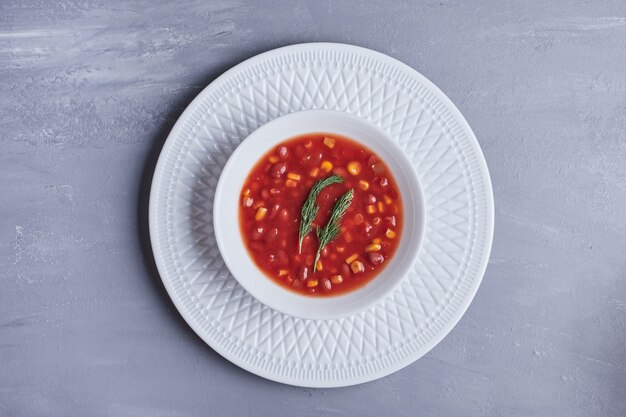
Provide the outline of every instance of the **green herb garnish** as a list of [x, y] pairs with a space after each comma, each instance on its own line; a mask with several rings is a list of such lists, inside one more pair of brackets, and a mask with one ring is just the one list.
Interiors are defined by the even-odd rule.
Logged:
[[301, 210], [301, 220], [299, 230], [299, 253], [301, 253], [302, 245], [304, 237], [311, 231], [311, 225], [319, 210], [319, 206], [315, 204], [318, 195], [324, 188], [330, 185], [343, 182], [343, 177], [336, 175], [334, 175], [318, 181], [314, 184]]
[[319, 242], [319, 244], [313, 267], [313, 272], [316, 272], [317, 263], [320, 257], [321, 252], [324, 247], [338, 236], [340, 231], [340, 222], [345, 213], [352, 201], [354, 193], [354, 189], [351, 189], [338, 198], [334, 206], [327, 224], [323, 227], [316, 230], [316, 232]]

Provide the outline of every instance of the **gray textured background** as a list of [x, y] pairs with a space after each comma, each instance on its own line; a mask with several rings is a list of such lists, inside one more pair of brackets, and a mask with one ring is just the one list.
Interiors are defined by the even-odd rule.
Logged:
[[[523, 5], [499, 0], [402, 2], [375, 1], [198, 1], [175, 6], [173, 2], [32, 1], [0, 0], [0, 416], [347, 416], [622, 416], [626, 415], [626, 2], [622, 1], [526, 1]], [[147, 190], [157, 154], [170, 128], [190, 100], [221, 72], [244, 59], [275, 47], [306, 41], [338, 41], [369, 47], [400, 59], [433, 80], [458, 106], [475, 130], [491, 170], [496, 200], [496, 229], [493, 252], [485, 280], [467, 314], [447, 338], [424, 358], [388, 378], [359, 386], [332, 390], [301, 389], [269, 382], [233, 366], [201, 342], [179, 316], [166, 295], [153, 266], [145, 226]]]

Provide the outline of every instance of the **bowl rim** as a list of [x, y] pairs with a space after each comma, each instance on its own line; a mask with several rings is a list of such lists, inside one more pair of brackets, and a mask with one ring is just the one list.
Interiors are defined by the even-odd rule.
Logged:
[[[216, 242], [221, 256], [230, 272], [242, 287], [253, 297], [268, 307], [285, 314], [303, 319], [320, 320], [332, 320], [360, 313], [384, 299], [404, 281], [418, 257], [425, 234], [426, 216], [426, 207], [423, 189], [412, 163], [397, 142], [381, 129], [369, 121], [352, 114], [335, 110], [313, 109], [289, 113], [274, 119], [262, 125], [252, 132], [241, 142], [230, 156], [220, 174], [213, 201], [213, 222]], [[390, 262], [395, 264], [395, 270], [388, 265], [377, 275], [364, 285], [348, 293], [327, 297], [310, 297], [285, 288], [266, 276], [254, 263], [240, 234], [239, 215], [239, 194], [243, 184], [230, 184], [229, 174], [242, 154], [254, 146], [263, 146], [255, 154], [253, 163], [243, 175], [245, 181], [255, 163], [277, 144], [296, 137], [312, 133], [333, 133], [325, 128], [296, 130], [286, 136], [271, 139], [269, 143], [258, 144], [266, 137], [267, 133], [277, 126], [291, 123], [298, 118], [321, 117], [325, 119], [340, 118], [347, 124], [354, 124], [367, 129], [384, 141], [384, 146], [389, 148], [393, 158], [380, 157], [387, 165], [398, 182], [399, 170], [408, 184], [409, 195], [405, 196], [401, 190], [403, 206], [403, 226], [401, 240]], [[225, 195], [227, 189], [232, 189], [231, 193], [236, 194], [236, 230], [240, 247], [246, 254], [246, 260], [237, 263], [230, 255], [233, 247], [226, 243], [222, 209]], [[242, 268], [253, 264], [254, 270], [261, 281], [256, 280], [243, 273]], [[334, 131], [335, 134], [346, 137], [370, 149], [371, 145], [355, 137]], [[360, 296], [373, 282], [377, 282], [376, 288], [364, 297]], [[407, 221], [407, 204], [411, 205], [412, 222]], [[298, 309], [289, 307], [286, 299], [299, 303]], [[394, 274], [381, 285], [380, 276]], [[407, 247], [404, 259], [401, 258], [402, 247]], [[408, 228], [412, 229], [409, 239]]]

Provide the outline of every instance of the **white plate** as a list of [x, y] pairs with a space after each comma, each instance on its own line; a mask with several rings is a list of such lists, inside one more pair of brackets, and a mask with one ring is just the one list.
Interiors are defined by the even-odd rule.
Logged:
[[[336, 319], [361, 312], [386, 296], [403, 280], [415, 262], [423, 236], [425, 217], [424, 200], [413, 165], [400, 148], [379, 128], [365, 120], [347, 113], [329, 110], [309, 110], [290, 114], [275, 119], [256, 130], [239, 145], [222, 171], [214, 199], [214, 232], [221, 255], [229, 270], [243, 287], [253, 296], [264, 304], [279, 311], [296, 317], [312, 319]], [[379, 155], [393, 173], [403, 201], [403, 230], [399, 245], [395, 254], [376, 278], [357, 290], [338, 297], [309, 297], [287, 290], [264, 276], [249, 256], [240, 235], [238, 215], [241, 203], [240, 194], [251, 167], [257, 163], [260, 157], [284, 140], [313, 132], [322, 132], [341, 135], [358, 141]]]
[[[492, 189], [485, 161], [470, 127], [448, 98], [422, 75], [396, 60], [374, 51], [348, 45], [316, 43], [290, 46], [261, 54], [232, 68], [207, 87], [182, 114], [165, 143], [156, 168], [151, 191], [149, 213], [151, 241], [158, 269], [169, 295], [185, 320], [211, 347], [232, 362], [263, 377], [288, 384], [315, 387], [331, 387], [361, 383], [385, 376], [413, 362], [431, 349], [454, 327], [472, 301], [486, 268], [492, 241], [494, 215]], [[232, 277], [219, 254], [213, 228], [213, 197], [221, 170], [236, 146], [256, 128], [282, 115], [309, 109], [330, 109], [351, 113], [378, 126], [400, 145], [414, 165], [424, 192], [427, 216], [424, 238], [418, 259], [405, 279], [386, 299], [358, 314], [335, 320], [304, 320], [272, 310], [252, 297]]]

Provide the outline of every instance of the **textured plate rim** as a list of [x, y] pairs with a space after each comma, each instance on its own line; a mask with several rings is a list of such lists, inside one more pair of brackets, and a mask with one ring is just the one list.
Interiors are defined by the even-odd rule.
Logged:
[[[232, 363], [250, 372], [267, 379], [291, 385], [315, 388], [323, 388], [349, 386], [372, 381], [391, 374], [407, 366], [423, 356], [447, 336], [458, 323], [471, 304], [482, 281], [489, 261], [493, 240], [495, 213], [492, 183], [484, 155], [473, 131], [464, 117], [454, 104], [437, 86], [416, 70], [396, 59], [382, 53], [364, 47], [339, 43], [312, 42], [290, 45], [270, 50], [249, 58], [230, 68], [205, 87], [189, 104], [181, 114], [169, 134], [160, 152], [151, 182], [148, 215], [148, 219], [151, 247], [159, 275], [170, 298], [180, 314], [197, 335], [210, 347]], [[189, 311], [182, 305], [170, 282], [163, 277], [167, 275], [161, 254], [154, 249], [159, 247], [156, 234], [157, 229], [156, 208], [159, 179], [166, 173], [165, 157], [174, 145], [175, 138], [181, 129], [185, 120], [211, 92], [212, 88], [238, 71], [246, 67], [289, 51], [304, 50], [309, 48], [320, 48], [348, 50], [370, 56], [406, 73], [426, 87], [447, 109], [454, 117], [466, 135], [470, 146], [474, 152], [479, 170], [482, 176], [486, 202], [484, 251], [477, 265], [476, 279], [472, 281], [468, 289], [467, 295], [437, 333], [428, 339], [414, 355], [409, 355], [387, 366], [376, 371], [340, 380], [304, 380], [271, 373], [255, 365], [240, 360], [231, 352], [214, 343], [200, 327]]]

